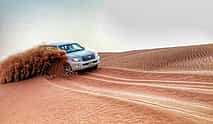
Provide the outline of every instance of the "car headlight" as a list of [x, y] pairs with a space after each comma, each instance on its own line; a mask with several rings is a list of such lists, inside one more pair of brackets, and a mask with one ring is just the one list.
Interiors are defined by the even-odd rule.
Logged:
[[80, 62], [82, 60], [79, 58], [72, 58], [72, 61], [75, 62]]

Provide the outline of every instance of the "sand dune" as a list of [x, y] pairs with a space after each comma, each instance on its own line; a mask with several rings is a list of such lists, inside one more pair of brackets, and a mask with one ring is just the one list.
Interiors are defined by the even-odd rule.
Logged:
[[[50, 80], [43, 77], [39, 77], [19, 82], [0, 85], [0, 107], [0, 122], [4, 124], [27, 124], [31, 123], [42, 124], [95, 124], [179, 124], [213, 124], [213, 76], [205, 73], [199, 75], [190, 72], [196, 71], [203, 72], [211, 72], [212, 51], [213, 45], [202, 45], [198, 46], [159, 49], [140, 51], [140, 50], [118, 53], [102, 53], [102, 64], [97, 71], [83, 73], [78, 75], [73, 75], [68, 78], [58, 77]], [[54, 72], [63, 73], [61, 70], [51, 70]]]
[[213, 65], [213, 44], [210, 44], [206, 45], [189, 46], [185, 47], [167, 48], [148, 50], [141, 50], [126, 52], [116, 53], [112, 55], [112, 53], [102, 53], [103, 66], [107, 66], [118, 67], [135, 69], [139, 70], [152, 71], [212, 71]]

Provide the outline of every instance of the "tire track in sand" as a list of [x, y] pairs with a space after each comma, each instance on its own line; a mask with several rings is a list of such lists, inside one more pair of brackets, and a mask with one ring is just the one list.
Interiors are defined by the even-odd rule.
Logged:
[[[185, 73], [177, 72], [177, 71], [173, 73], [167, 72], [162, 72], [164, 73], [157, 71], [156, 72], [150, 71], [132, 70], [132, 69], [108, 67], [102, 67], [97, 70], [98, 75], [99, 74], [105, 74], [113, 76], [122, 77], [128, 78], [126, 77], [132, 78], [138, 80], [136, 79], [141, 79], [142, 76], [142, 79], [148, 79], [155, 80], [162, 79], [170, 81], [181, 81], [200, 82], [213, 84], [213, 79], [211, 75], [202, 75], [190, 73]], [[177, 82], [180, 83], [182, 82]]]
[[[184, 90], [192, 92], [207, 94], [213, 95], [213, 90], [209, 89], [205, 89], [197, 88], [187, 87], [173, 86], [158, 84], [141, 83], [137, 83], [131, 82], [132, 83], [121, 81], [116, 81], [104, 79], [102, 78], [92, 77], [84, 75], [83, 77], [82, 75], [82, 77], [93, 80], [99, 81], [110, 82], [108, 83], [123, 84], [127, 85], [142, 86], [157, 87], [162, 88], [173, 89]], [[163, 80], [155, 80], [156, 83], [156, 81], [163, 82]]]
[[[61, 85], [48, 81], [47, 83], [52, 86], [55, 87], [66, 90], [70, 90], [76, 92], [88, 94], [98, 96], [106, 97], [115, 99], [128, 102], [139, 104], [141, 104], [165, 110], [170, 111], [181, 113], [189, 117], [193, 117], [195, 119], [201, 119], [202, 121], [211, 122], [212, 124], [213, 120], [212, 117], [203, 113], [180, 108], [166, 104], [167, 103], [162, 104], [156, 103], [153, 101], [144, 100], [143, 97], [140, 96], [140, 97], [136, 94], [132, 94], [124, 92], [117, 92], [110, 90], [105, 90], [101, 88], [98, 88], [86, 86], [78, 85], [78, 82], [75, 82], [67, 80], [67, 82], [68, 83], [72, 85], [72, 86], [65, 86]], [[62, 82], [59, 83], [62, 84]], [[73, 85], [75, 87], [72, 87]], [[62, 81], [65, 82], [66, 82], [66, 81]]]
[[[160, 102], [158, 103], [167, 103], [169, 101], [171, 105], [175, 105], [175, 104], [179, 107], [186, 107], [183, 109], [187, 109], [188, 107], [193, 108], [200, 111], [207, 112], [211, 114], [213, 114], [213, 106], [206, 104], [201, 104], [190, 102], [185, 102], [190, 100], [179, 99], [177, 100], [173, 98], [170, 96], [168, 97], [167, 95], [165, 98], [164, 94], [162, 98], [162, 94], [153, 95], [155, 94], [150, 95], [150, 93], [146, 93], [142, 91], [144, 90], [140, 90], [141, 88], [141, 86], [138, 86], [133, 88], [128, 86], [129, 85], [118, 83], [120, 84], [113, 84], [113, 80], [109, 80], [108, 82], [105, 81], [101, 82], [99, 81], [100, 84], [103, 83], [101, 84], [105, 83], [106, 85], [98, 85], [100, 86], [95, 85], [95, 82], [98, 82], [92, 79], [88, 79], [90, 80], [90, 82], [85, 80], [84, 79], [85, 83], [81, 85], [84, 85], [96, 87], [102, 87], [102, 89], [104, 89], [108, 88], [108, 89], [112, 90], [113, 87], [113, 91], [117, 91], [118, 90], [123, 91], [123, 90], [131, 93], [133, 92], [137, 97], [138, 93], [141, 97], [142, 95], [144, 100], [146, 98], [148, 100], [156, 101], [156, 100]], [[107, 86], [107, 84], [111, 84], [109, 85]], [[112, 88], [109, 88], [107, 87], [111, 87]], [[134, 86], [133, 84], [132, 86]], [[156, 99], [153, 99], [154, 98]]]
[[141, 79], [135, 79], [125, 78], [112, 76], [103, 74], [93, 73], [88, 73], [88, 75], [90, 75], [94, 77], [94, 76], [99, 78], [110, 79], [108, 80], [122, 81], [126, 82], [141, 83], [150, 83], [148, 84], [152, 83], [168, 85], [173, 86], [181, 85], [181, 87], [188, 87], [195, 88], [212, 89], [213, 91], [213, 83], [204, 82], [186, 81], [177, 81], [171, 80], [173, 81], [165, 80], [157, 80]]
[[87, 73], [90, 75], [96, 76], [109, 78], [119, 80], [125, 81], [138, 82], [155, 82], [160, 83], [158, 82], [173, 83], [177, 84], [181, 83], [196, 84], [211, 85], [213, 86], [213, 82], [205, 82], [191, 81], [187, 81], [173, 80], [157, 80], [143, 79], [133, 79], [127, 78], [117, 77], [109, 75], [97, 73]]
[[[107, 87], [111, 85], [111, 87], [116, 88], [116, 87], [119, 88], [119, 87], [121, 88], [122, 86], [122, 90], [127, 90], [131, 92], [133, 92], [139, 94], [143, 93], [144, 94], [149, 94], [151, 93], [146, 93], [142, 91], [147, 89], [142, 89], [140, 88], [144, 86], [143, 85], [141, 86], [135, 85], [138, 87], [133, 87], [132, 89], [130, 85], [130, 88], [128, 85], [130, 84], [120, 83], [122, 82], [116, 83], [118, 82], [114, 83], [113, 81], [115, 80], [103, 80], [103, 78], [100, 79], [98, 83], [96, 83], [97, 78], [94, 78], [96, 79], [89, 77], [89, 78], [87, 77], [83, 77], [83, 76], [81, 77], [89, 80], [84, 80], [85, 83], [83, 85], [93, 86], [96, 87], [100, 87], [102, 86], [104, 88], [109, 88]], [[197, 103], [196, 105], [200, 106], [200, 107], [212, 110], [213, 113], [213, 106], [206, 104], [205, 103], [205, 107], [203, 104], [199, 104]], [[166, 97], [162, 98], [164, 97], [159, 98], [162, 99], [167, 99], [167, 101], [170, 97], [171, 99], [171, 96], [168, 98], [168, 96]], [[161, 94], [156, 94], [158, 95], [152, 95], [154, 96], [165, 96]], [[189, 106], [190, 105], [194, 103], [189, 102]], [[178, 90], [174, 92], [179, 93], [181, 92], [177, 92], [180, 90]], [[174, 99], [171, 101], [175, 101], [178, 102], [178, 101]], [[136, 91], [131, 90], [133, 89]], [[99, 86], [96, 85], [99, 84]], [[134, 84], [131, 85], [134, 86]], [[156, 88], [159, 89], [159, 87]], [[186, 101], [188, 100], [183, 100]], [[179, 102], [180, 103], [183, 101]], [[81, 84], [80, 82], [79, 84]], [[163, 89], [165, 89], [164, 87]], [[168, 89], [167, 87], [166, 89]], [[181, 93], [183, 93], [182, 91]]]

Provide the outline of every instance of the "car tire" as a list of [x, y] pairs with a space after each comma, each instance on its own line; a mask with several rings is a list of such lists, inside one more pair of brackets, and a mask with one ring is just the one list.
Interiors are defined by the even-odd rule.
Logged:
[[72, 71], [73, 73], [71, 65], [68, 63], [64, 63], [64, 69], [65, 75], [69, 76], [72, 75]]

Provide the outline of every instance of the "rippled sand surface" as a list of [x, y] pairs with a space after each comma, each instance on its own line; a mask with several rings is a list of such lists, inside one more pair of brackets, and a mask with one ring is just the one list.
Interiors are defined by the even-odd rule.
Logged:
[[[103, 62], [101, 67], [97, 71], [84, 73], [79, 75], [74, 75], [69, 78], [57, 78], [50, 80], [41, 77], [9, 84], [0, 85], [0, 123], [3, 124], [87, 124], [213, 124], [213, 77], [207, 72], [211, 72], [211, 46], [201, 46], [200, 50], [201, 54], [194, 55], [193, 51], [189, 57], [173, 52], [174, 56], [164, 50], [168, 49], [158, 49], [168, 55], [161, 54], [152, 50], [143, 52], [139, 51], [135, 51], [122, 53], [108, 53], [102, 54], [103, 58]], [[198, 69], [202, 72], [206, 71], [206, 73], [190, 73]], [[178, 57], [175, 59], [167, 59], [167, 57], [174, 57]], [[182, 50], [188, 51], [183, 48], [177, 48]], [[123, 62], [120, 66], [117, 62]], [[139, 57], [135, 59], [135, 54]], [[183, 60], [179, 60], [182, 56]], [[202, 67], [199, 63], [203, 63]], [[129, 60], [134, 59], [134, 62]], [[108, 60], [110, 57], [111, 61]]]

